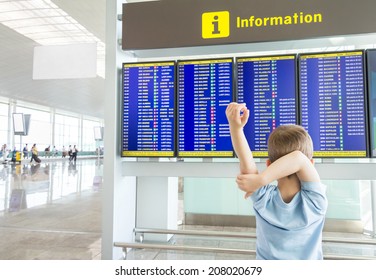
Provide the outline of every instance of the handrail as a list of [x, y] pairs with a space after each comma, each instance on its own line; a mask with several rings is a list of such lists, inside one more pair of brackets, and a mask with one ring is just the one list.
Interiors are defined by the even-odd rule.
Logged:
[[322, 241], [324, 242], [333, 243], [340, 243], [355, 244], [372, 245], [376, 245], [376, 239], [367, 238], [367, 239], [348, 238], [329, 237], [323, 237]]
[[167, 250], [190, 251], [195, 251], [219, 253], [228, 253], [247, 254], [256, 255], [256, 250], [234, 249], [226, 248], [210, 247], [190, 246], [178, 245], [158, 244], [136, 243], [118, 242], [114, 242], [114, 246], [117, 247], [129, 248], [148, 249], [162, 249]]
[[226, 237], [233, 238], [231, 237], [240, 238], [256, 238], [256, 234], [254, 233], [241, 233], [233, 232], [213, 231], [209, 231], [187, 230], [182, 230], [160, 229], [153, 229], [139, 228], [135, 228], [134, 231], [136, 233], [144, 233], [165, 234], [171, 234], [184, 235], [203, 236], [214, 237], [212, 236], [219, 237]]
[[[177, 245], [157, 244], [134, 243], [120, 242], [114, 242], [114, 246], [123, 248], [123, 259], [125, 260], [127, 257], [127, 249], [159, 249], [164, 250], [187, 251], [202, 252], [221, 253], [225, 253], [244, 254], [255, 255], [257, 251], [253, 250], [235, 249], [224, 248], [210, 247], [188, 246]], [[329, 254], [324, 256], [324, 260], [376, 260], [375, 257], [356, 256], [342, 255], [333, 255]]]
[[324, 260], [376, 260], [376, 257], [369, 256], [359, 256], [341, 255], [334, 255], [330, 254], [326, 255], [325, 253], [324, 258]]
[[[133, 232], [138, 233], [169, 234], [186, 235], [201, 236], [216, 237], [235, 238], [248, 238], [255, 239], [257, 234], [253, 233], [239, 233], [235, 232], [213, 231], [186, 230], [159, 229], [135, 228]], [[340, 243], [356, 244], [371, 245], [376, 245], [376, 239], [367, 238], [367, 239], [348, 238], [328, 237], [323, 236], [322, 240], [323, 242]]]

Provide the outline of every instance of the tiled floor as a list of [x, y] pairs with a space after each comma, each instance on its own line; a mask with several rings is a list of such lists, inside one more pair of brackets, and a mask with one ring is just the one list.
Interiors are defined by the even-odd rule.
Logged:
[[[39, 259], [48, 260], [52, 259], [59, 260], [88, 260], [101, 258], [101, 190], [97, 185], [93, 186], [93, 178], [101, 173], [101, 167], [93, 160], [78, 161], [76, 165], [60, 161], [39, 164], [41, 166], [27, 164], [20, 166], [0, 166], [0, 260], [28, 260]], [[19, 202], [22, 196], [26, 196], [27, 205]], [[22, 192], [16, 192], [12, 190], [22, 190]]]
[[[88, 160], [79, 160], [74, 164], [60, 160], [43, 161], [41, 165], [31, 165], [27, 163], [15, 166], [9, 165], [0, 165], [0, 260], [31, 260], [35, 259], [48, 260], [93, 260], [101, 258], [101, 198], [102, 186], [96, 184], [96, 178], [102, 175], [103, 166], [100, 161], [94, 159]], [[209, 259], [255, 259], [254, 255], [199, 252], [137, 249], [128, 253], [127, 259], [158, 259], [162, 260], [171, 259]], [[205, 246], [223, 248], [255, 250], [254, 240], [250, 239], [245, 240], [229, 238], [197, 237], [176, 235], [169, 242], [178, 245]], [[331, 254], [351, 256], [366, 256], [376, 258], [376, 246], [368, 245], [332, 243], [324, 243], [324, 254]], [[181, 225], [181, 229], [232, 231], [255, 231], [251, 228], [193, 226]], [[325, 236], [353, 237], [362, 239], [370, 237], [364, 235], [331, 233], [325, 232]], [[183, 219], [182, 202], [182, 195], [180, 195], [180, 203], [179, 219]]]

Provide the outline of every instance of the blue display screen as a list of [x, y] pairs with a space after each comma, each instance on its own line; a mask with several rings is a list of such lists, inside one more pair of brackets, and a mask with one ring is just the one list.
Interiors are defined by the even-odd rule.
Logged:
[[212, 59], [214, 60], [186, 61], [182, 61], [178, 62], [178, 156], [183, 157], [233, 157], [234, 155], [229, 131], [229, 127], [225, 112], [227, 105], [233, 101], [233, 59]]
[[278, 126], [297, 123], [297, 94], [296, 55], [288, 55], [284, 56], [237, 58], [237, 78], [238, 82], [237, 87], [237, 101], [240, 103], [245, 103], [250, 112], [250, 116], [248, 122], [244, 128], [245, 135], [254, 157], [268, 157], [267, 142], [270, 133]]
[[324, 53], [318, 54], [305, 54], [300, 56], [299, 63], [300, 79], [301, 123], [312, 137], [314, 148], [314, 156], [319, 157], [367, 157], [367, 136], [365, 90], [364, 67], [364, 53], [361, 51], [352, 51], [350, 52]]
[[371, 156], [376, 158], [376, 49], [371, 50], [367, 50], [367, 54], [368, 84], [369, 108], [370, 140]]
[[125, 157], [173, 157], [175, 154], [175, 62], [147, 62], [145, 63], [124, 63], [122, 71], [123, 75], [122, 145], [122, 150], [121, 155]]

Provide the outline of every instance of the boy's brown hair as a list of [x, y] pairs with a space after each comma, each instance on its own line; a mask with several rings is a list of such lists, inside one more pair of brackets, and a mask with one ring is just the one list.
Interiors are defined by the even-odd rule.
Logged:
[[296, 150], [300, 151], [304, 154], [311, 160], [313, 156], [313, 145], [312, 140], [310, 136], [302, 126], [296, 125], [281, 125], [272, 131], [269, 137], [268, 142], [268, 155], [270, 162], [274, 162], [279, 158], [287, 154]]

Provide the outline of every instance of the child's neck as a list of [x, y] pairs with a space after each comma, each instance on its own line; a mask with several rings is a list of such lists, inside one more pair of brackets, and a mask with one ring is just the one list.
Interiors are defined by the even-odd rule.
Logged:
[[278, 180], [278, 187], [281, 194], [282, 198], [285, 203], [289, 203], [298, 192], [300, 191], [301, 187], [298, 177], [294, 174], [287, 177], [282, 178]]

